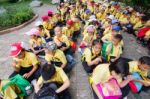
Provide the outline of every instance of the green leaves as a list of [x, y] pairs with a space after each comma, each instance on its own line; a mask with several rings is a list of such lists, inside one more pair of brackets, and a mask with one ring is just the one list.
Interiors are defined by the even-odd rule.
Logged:
[[33, 10], [29, 7], [27, 3], [21, 2], [23, 3], [16, 3], [12, 5], [11, 3], [11, 5], [9, 4], [5, 5], [7, 4], [3, 5], [4, 7], [7, 11], [7, 12], [0, 16], [0, 30], [5, 29], [7, 28], [16, 26], [25, 22], [32, 18], [34, 15]]

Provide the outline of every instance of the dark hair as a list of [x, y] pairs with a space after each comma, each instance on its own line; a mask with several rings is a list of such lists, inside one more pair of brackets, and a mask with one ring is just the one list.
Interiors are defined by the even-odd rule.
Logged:
[[119, 40], [120, 42], [123, 38], [121, 34], [116, 34], [114, 37], [114, 38]]
[[53, 64], [50, 64], [46, 63], [42, 66], [41, 70], [41, 74], [44, 79], [44, 80], [48, 80], [56, 73], [56, 69]]
[[109, 5], [108, 7], [110, 10], [111, 6], [111, 5]]
[[37, 26], [41, 29], [45, 28], [42, 26], [44, 25], [42, 25]]
[[110, 72], [115, 71], [115, 73], [123, 75], [121, 76], [124, 77], [128, 75], [129, 73], [129, 66], [127, 62], [118, 60], [116, 61], [111, 63], [109, 67], [109, 70]]
[[148, 17], [146, 16], [142, 16], [141, 19], [143, 21], [148, 21]]
[[107, 16], [111, 15], [109, 14], [111, 13], [107, 13]]
[[94, 46], [98, 44], [102, 45], [102, 43], [99, 39], [95, 39], [94, 41], [93, 39], [92, 46]]
[[49, 17], [53, 17], [53, 14], [48, 14]]
[[146, 56], [142, 56], [139, 60], [139, 61], [141, 64], [145, 64], [150, 66], [150, 57]]

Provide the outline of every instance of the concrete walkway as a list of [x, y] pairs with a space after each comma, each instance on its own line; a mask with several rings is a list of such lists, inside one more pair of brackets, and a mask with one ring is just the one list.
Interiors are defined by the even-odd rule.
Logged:
[[[35, 20], [35, 22], [32, 22], [32, 23], [17, 31], [14, 31], [14, 32], [2, 35], [0, 35], [0, 67], [0, 78], [2, 79], [6, 78], [12, 73], [13, 69], [11, 66], [11, 57], [8, 57], [9, 52], [10, 48], [10, 44], [14, 43], [12, 42], [24, 41], [22, 42], [28, 43], [28, 41], [29, 37], [26, 35], [25, 34], [27, 31], [34, 27], [34, 25], [37, 20], [40, 20], [41, 16], [46, 15], [47, 15], [47, 11], [50, 9], [54, 11], [56, 11], [56, 6], [43, 5], [43, 6], [35, 8], [34, 7], [34, 12], [39, 15], [39, 18]], [[77, 52], [76, 55], [75, 55], [78, 62], [78, 63], [73, 70], [70, 77], [71, 79], [71, 89], [70, 87], [71, 94], [73, 98], [74, 99], [92, 99], [92, 95], [91, 91], [86, 74], [85, 73], [80, 62], [80, 56]]]
[[[8, 57], [9, 50], [10, 48], [10, 44], [14, 42], [20, 41], [24, 41], [24, 42], [28, 43], [28, 39], [29, 37], [25, 35], [25, 31], [26, 32], [32, 28], [34, 27], [35, 22], [32, 22], [32, 23], [28, 25], [22, 29], [13, 32], [8, 34], [2, 35], [0, 35], [0, 72], [0, 78], [2, 79], [7, 78], [12, 71], [12, 68], [10, 64], [12, 58], [10, 57]], [[77, 51], [75, 55], [75, 56], [78, 62], [78, 63], [75, 67], [71, 73], [70, 80], [71, 78], [71, 87], [70, 89], [73, 99], [93, 99], [93, 97], [90, 86], [88, 82], [88, 79], [86, 74], [82, 67], [80, 60], [80, 55]], [[125, 33], [122, 35], [124, 36], [125, 46], [125, 51], [123, 56], [127, 57], [128, 58], [137, 59], [142, 56], [145, 55], [147, 55], [147, 50], [136, 43], [136, 42], [133, 36]], [[38, 8], [34, 8], [35, 13], [39, 15], [39, 18], [36, 20], [35, 21], [39, 20], [42, 15], [46, 15], [47, 14], [47, 10], [51, 9], [54, 11], [56, 11], [56, 6], [43, 5], [43, 6]], [[143, 98], [141, 99], [149, 99], [150, 94], [144, 93]], [[127, 99], [134, 99], [133, 96], [134, 95], [129, 95], [129, 98]]]

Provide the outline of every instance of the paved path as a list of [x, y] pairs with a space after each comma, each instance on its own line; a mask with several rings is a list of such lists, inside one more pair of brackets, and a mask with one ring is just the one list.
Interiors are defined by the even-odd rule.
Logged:
[[[9, 45], [14, 42], [21, 41], [27, 42], [28, 44], [28, 36], [25, 35], [25, 32], [29, 30], [34, 27], [34, 23], [36, 22], [32, 22], [32, 23], [22, 29], [13, 32], [8, 34], [2, 35], [0, 35], [0, 71], [0, 78], [7, 78], [10, 73], [12, 72], [12, 67], [10, 66], [11, 60], [11, 59], [8, 55], [10, 47]], [[89, 85], [87, 76], [82, 67], [80, 60], [80, 55], [78, 52], [75, 54], [76, 60], [77, 58], [78, 63], [73, 70], [71, 74], [71, 86], [70, 90], [72, 94], [73, 99], [93, 99], [93, 98], [90, 86]], [[133, 36], [125, 33], [124, 32], [125, 48], [124, 52], [125, 51], [123, 56], [134, 59], [138, 59], [140, 57], [144, 55], [147, 55], [147, 50], [144, 48], [138, 45], [135, 40]], [[35, 13], [39, 14], [39, 18], [36, 20], [39, 20], [41, 16], [47, 14], [47, 10], [50, 9], [56, 11], [56, 7], [55, 6], [43, 5], [43, 6], [38, 8], [34, 8]], [[142, 99], [149, 99], [150, 94], [143, 93], [142, 95], [144, 98]], [[127, 99], [134, 99], [133, 96], [134, 95], [129, 95], [129, 98]]]
[[[29, 30], [34, 27], [35, 22], [32, 22], [32, 23], [19, 30], [8, 34], [0, 35], [0, 67], [0, 78], [6, 78], [11, 74], [13, 69], [12, 68], [10, 65], [12, 57], [8, 57], [10, 46], [11, 43], [19, 41], [24, 41], [22, 42], [28, 43], [28, 41], [29, 37], [24, 33], [27, 32]], [[86, 75], [81, 65], [80, 61], [80, 57], [78, 53], [75, 54], [77, 55], [75, 55], [79, 62], [78, 63], [73, 70], [71, 74], [71, 86], [70, 90], [72, 94], [73, 99], [92, 99], [92, 96], [89, 84], [88, 85], [88, 80]], [[35, 13], [39, 15], [39, 18], [36, 20], [35, 21], [39, 20], [42, 15], [46, 15], [48, 10], [51, 9], [54, 11], [56, 11], [56, 6], [43, 5], [42, 7], [34, 8]]]

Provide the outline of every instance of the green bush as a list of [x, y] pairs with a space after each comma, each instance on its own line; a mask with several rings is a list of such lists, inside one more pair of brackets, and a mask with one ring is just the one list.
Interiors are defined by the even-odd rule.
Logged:
[[29, 4], [24, 3], [26, 4], [22, 4], [16, 3], [16, 5], [14, 5], [4, 6], [4, 7], [7, 11], [7, 12], [1, 15], [0, 16], [0, 30], [1, 30], [12, 27], [19, 25], [31, 19], [32, 17], [33, 19], [34, 14], [32, 9], [27, 5]]
[[9, 0], [10, 3], [15, 3], [19, 1], [20, 0]]

